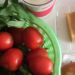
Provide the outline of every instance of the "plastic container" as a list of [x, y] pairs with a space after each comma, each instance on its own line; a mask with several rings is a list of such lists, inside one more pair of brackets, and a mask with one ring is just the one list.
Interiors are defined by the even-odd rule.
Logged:
[[[42, 20], [38, 18], [33, 15], [27, 10], [26, 9], [27, 15], [28, 15], [30, 19], [33, 24], [26, 23], [26, 24], [21, 26], [21, 27], [25, 27], [32, 26], [37, 28], [43, 36], [44, 38], [44, 43], [42, 47], [45, 48], [49, 49], [48, 50], [48, 55], [49, 57], [52, 61], [54, 65], [53, 67], [53, 71], [51, 75], [61, 75], [61, 68], [62, 60], [61, 47], [60, 46], [57, 38], [51, 27], [48, 27], [47, 23], [46, 23]], [[23, 23], [18, 23], [20, 24], [16, 25], [16, 27], [20, 27], [18, 26], [22, 24]], [[12, 27], [13, 22], [12, 24], [10, 24]], [[22, 68], [23, 70], [25, 69], [23, 68]], [[14, 25], [15, 25], [15, 24], [14, 23]]]
[[32, 13], [37, 16], [40, 17], [44, 16], [50, 13], [52, 10], [55, 4], [56, 0], [50, 0], [45, 3], [41, 4], [34, 4], [27, 2], [24, 0], [23, 1], [26, 6], [27, 4], [27, 6]]
[[[30, 18], [33, 24], [30, 24], [28, 23], [24, 25], [21, 26], [23, 27], [24, 26], [25, 27], [32, 26], [37, 28], [43, 36], [44, 37], [44, 41], [43, 48], [47, 48], [48, 50], [48, 55], [51, 60], [52, 60], [53, 64], [54, 64], [53, 69], [52, 75], [61, 75], [61, 67], [62, 59], [61, 55], [62, 57], [61, 50], [61, 49], [58, 41], [56, 36], [51, 27], [48, 27], [47, 23], [46, 23], [42, 20], [38, 18], [33, 15], [28, 11], [27, 14]], [[18, 25], [15, 26], [18, 27], [19, 27], [19, 23]], [[23, 70], [25, 69], [23, 68], [22, 68]], [[11, 72], [10, 75], [12, 75]], [[14, 25], [15, 25], [15, 24], [14, 23]], [[11, 26], [12, 26], [12, 25], [11, 24]]]
[[[44, 43], [43, 47], [48, 48], [48, 53], [50, 60], [51, 58], [54, 64], [53, 72], [52, 75], [61, 75], [61, 66], [62, 60], [61, 47], [60, 46], [57, 38], [51, 27], [48, 27], [47, 23], [46, 23], [42, 20], [34, 16], [30, 13], [28, 13], [28, 14], [31, 18], [34, 24], [33, 26], [36, 27], [37, 27], [37, 28], [42, 34], [44, 38]], [[35, 24], [36, 24], [36, 25], [35, 26]]]

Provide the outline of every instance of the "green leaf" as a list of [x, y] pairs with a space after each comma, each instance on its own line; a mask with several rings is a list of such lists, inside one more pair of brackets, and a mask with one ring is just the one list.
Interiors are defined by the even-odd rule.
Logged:
[[9, 22], [9, 17], [7, 16], [0, 15], [0, 21], [3, 21], [5, 24], [8, 20]]
[[23, 68], [21, 65], [20, 70], [21, 71], [23, 75], [32, 75], [25, 66]]
[[26, 21], [11, 21], [7, 22], [8, 27], [15, 26], [13, 27], [18, 27], [19, 28], [24, 26], [25, 22]]
[[3, 21], [5, 20], [2, 20], [1, 16], [0, 19], [1, 17], [0, 22], [0, 31], [5, 27], [7, 27], [7, 24]]
[[5, 0], [4, 4], [0, 7], [0, 11], [1, 10], [7, 7], [8, 3], [8, 0]]
[[18, 3], [18, 0], [11, 0], [11, 3]]
[[20, 4], [14, 4], [16, 3], [13, 4], [15, 8], [17, 11], [19, 17], [26, 20], [26, 19], [29, 20], [30, 19], [27, 13], [26, 12], [27, 10], [23, 8]]
[[10, 13], [9, 14], [6, 8], [5, 8], [0, 11], [0, 15], [4, 16], [8, 16]]
[[0, 11], [0, 15], [5, 16], [12, 16], [17, 15], [17, 11], [18, 12], [12, 4], [10, 5], [6, 8], [5, 8]]
[[5, 0], [3, 7], [4, 8], [6, 8], [8, 4], [8, 0]]

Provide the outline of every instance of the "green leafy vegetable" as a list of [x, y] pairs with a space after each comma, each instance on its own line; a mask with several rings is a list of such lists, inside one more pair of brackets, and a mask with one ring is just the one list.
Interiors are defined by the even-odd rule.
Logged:
[[1, 8], [0, 6], [0, 10], [6, 7], [7, 7], [8, 3], [8, 0], [5, 0], [4, 4]]
[[[5, 25], [7, 25], [7, 26], [15, 26], [15, 27], [25, 27], [26, 25], [29, 25], [31, 23], [31, 20], [28, 14], [28, 15], [26, 10], [27, 8], [24, 8], [21, 3], [18, 3], [18, 0], [10, 0], [11, 4], [8, 4], [8, 0], [5, 1], [5, 3], [3, 5], [2, 9], [0, 9], [0, 22], [3, 22], [4, 24], [2, 24], [0, 23], [0, 28], [5, 26]], [[4, 25], [4, 24], [6, 24]]]
[[11, 0], [12, 3], [18, 3], [18, 0]]

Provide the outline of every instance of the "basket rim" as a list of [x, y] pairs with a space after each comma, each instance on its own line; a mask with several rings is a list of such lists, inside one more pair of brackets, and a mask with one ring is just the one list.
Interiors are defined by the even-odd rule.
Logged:
[[55, 60], [54, 68], [53, 71], [54, 69], [53, 75], [61, 75], [61, 67], [62, 59], [61, 46], [60, 47], [59, 42], [56, 35], [52, 29], [53, 28], [49, 27], [47, 23], [46, 23], [41, 19], [36, 17], [29, 12], [28, 14], [33, 22], [45, 30], [45, 31], [49, 36], [51, 39], [49, 40], [51, 40], [55, 50], [54, 49], [55, 53], [55, 57], [56, 55]]

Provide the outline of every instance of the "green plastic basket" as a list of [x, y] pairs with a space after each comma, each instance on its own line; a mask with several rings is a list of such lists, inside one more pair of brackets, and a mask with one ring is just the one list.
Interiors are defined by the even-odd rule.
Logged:
[[[42, 20], [38, 18], [33, 15], [32, 15], [27, 9], [25, 13], [27, 18], [31, 18], [30, 19], [33, 24], [29, 24], [29, 23], [22, 26], [21, 27], [25, 26], [23, 27], [33, 26], [37, 28], [43, 36], [44, 38], [44, 43], [43, 47], [48, 49], [48, 53], [49, 57], [53, 62], [54, 63], [52, 75], [61, 75], [61, 61], [62, 63], [61, 54], [61, 49], [56, 36], [51, 27], [48, 27], [48, 24], [46, 23]], [[25, 22], [20, 21], [22, 22], [19, 21], [19, 25], [21, 22], [21, 24]], [[12, 26], [11, 23], [13, 22], [9, 23], [11, 22], [7, 23]], [[12, 74], [10, 73], [8, 74], [4, 74], [6, 75], [10, 75]], [[11, 75], [16, 75], [17, 74], [13, 74]], [[19, 9], [18, 10], [20, 13]], [[2, 73], [1, 75], [3, 75]], [[17, 7], [16, 6], [16, 8], [17, 8]], [[23, 14], [23, 13], [22, 12], [22, 14]], [[23, 17], [23, 16], [22, 15], [22, 17]], [[15, 25], [16, 25], [16, 24], [15, 23]], [[18, 26], [17, 25], [17, 27], [18, 27]]]
[[[57, 38], [51, 27], [48, 27], [48, 24], [46, 23], [42, 20], [36, 17], [30, 13], [27, 14], [30, 16], [30, 19], [31, 17], [34, 24], [33, 26], [37, 27], [37, 29], [41, 32], [44, 37], [44, 43], [43, 47], [48, 48], [48, 53], [50, 60], [51, 58], [54, 63], [54, 66], [52, 75], [61, 75], [61, 66], [62, 58], [61, 49]], [[35, 26], [35, 24], [36, 24], [36, 25]]]

